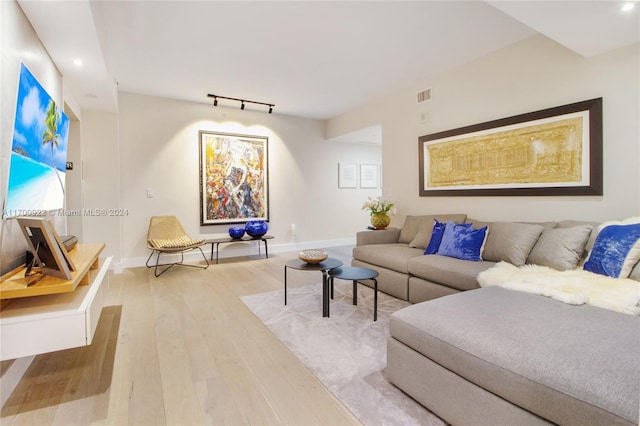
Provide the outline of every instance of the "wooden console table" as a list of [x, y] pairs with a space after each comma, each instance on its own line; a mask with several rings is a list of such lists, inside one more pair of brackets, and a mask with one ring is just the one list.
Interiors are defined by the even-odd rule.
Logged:
[[104, 303], [107, 286], [103, 286], [112, 257], [106, 258], [100, 266], [98, 259], [105, 246], [104, 244], [79, 244], [68, 253], [78, 270], [72, 272], [72, 281], [46, 276], [27, 288], [24, 278], [25, 267], [20, 267], [0, 278], [0, 296], [3, 300], [0, 309], [0, 360], [7, 360], [76, 347], [89, 345], [93, 338]]
[[216, 263], [217, 265], [219, 261], [219, 244], [241, 242], [245, 242], [258, 241], [258, 246], [260, 251], [260, 242], [264, 242], [265, 251], [265, 255], [268, 260], [268, 249], [267, 240], [275, 238], [271, 235], [264, 235], [260, 237], [252, 237], [246, 235], [239, 239], [235, 239], [228, 236], [204, 240], [207, 244], [211, 244], [211, 249], [210, 260], [213, 260], [214, 248], [215, 245]]
[[0, 278], [0, 299], [11, 299], [16, 298], [69, 292], [75, 290], [78, 285], [85, 285], [89, 284], [88, 270], [93, 269], [98, 269], [98, 258], [105, 246], [104, 244], [79, 244], [68, 254], [78, 270], [71, 272], [72, 279], [68, 280], [46, 275], [41, 277], [38, 281], [29, 286], [27, 285], [34, 277], [24, 278], [26, 267], [22, 266], [12, 271], [6, 275]]

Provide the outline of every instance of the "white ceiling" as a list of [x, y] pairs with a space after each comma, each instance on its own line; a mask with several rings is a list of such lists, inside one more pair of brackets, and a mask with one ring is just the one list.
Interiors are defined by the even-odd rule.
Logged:
[[[620, 1], [373, 1], [304, 1], [294, 2], [256, 1], [43, 1], [17, 0], [64, 77], [65, 87], [82, 108], [116, 111], [116, 90], [210, 104], [207, 93], [276, 104], [273, 112], [317, 119], [326, 119], [410, 84], [426, 76], [442, 72], [533, 35], [540, 33], [586, 57], [640, 42], [640, 27], [638, 6], [630, 13], [622, 14]], [[73, 65], [75, 58], [83, 61], [83, 67]], [[239, 105], [220, 101], [221, 105]]]

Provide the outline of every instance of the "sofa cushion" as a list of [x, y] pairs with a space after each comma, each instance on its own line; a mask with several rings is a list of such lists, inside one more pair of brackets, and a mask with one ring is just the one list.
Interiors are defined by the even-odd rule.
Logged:
[[[424, 254], [435, 254], [437, 253], [442, 240], [443, 235], [446, 228], [446, 223], [438, 221], [437, 219], [434, 219], [434, 224], [430, 240], [425, 250]], [[471, 226], [471, 224], [466, 224], [467, 226]]]
[[495, 286], [456, 294], [407, 307], [396, 312], [390, 317], [390, 335], [414, 350], [469, 381], [529, 411], [558, 424], [636, 424], [638, 417], [638, 399], [640, 395], [640, 340], [638, 336], [640, 317], [623, 314], [586, 305], [572, 306], [540, 296], [512, 291]]
[[634, 267], [631, 272], [629, 276], [629, 278], [637, 281], [640, 281], [640, 262], [638, 262]]
[[424, 255], [421, 249], [412, 248], [405, 244], [396, 243], [394, 244], [381, 244], [358, 246], [353, 249], [353, 258], [357, 260], [389, 269], [402, 273], [408, 273], [408, 269], [407, 264], [410, 259]]
[[495, 262], [482, 261], [476, 262], [467, 261], [445, 256], [435, 254], [433, 255], [426, 255], [410, 259], [408, 263], [408, 272], [414, 276], [432, 282], [444, 285], [459, 290], [469, 290], [478, 288], [477, 276], [481, 272], [495, 265]]
[[501, 261], [505, 261], [518, 266], [524, 265], [531, 250], [538, 239], [544, 228], [542, 225], [513, 222], [494, 222], [489, 225], [489, 231], [483, 254], [483, 259], [496, 262]]
[[[559, 222], [551, 221], [546, 222], [518, 222], [521, 223], [537, 225], [541, 226], [545, 229], [551, 229], [555, 228], [559, 226]], [[465, 222], [467, 223], [471, 223], [475, 228], [479, 228], [483, 226], [490, 226], [493, 222], [489, 222], [471, 218], [467, 218]], [[571, 221], [566, 221], [567, 225], [564, 227], [571, 227], [586, 224], [591, 224], [590, 222], [586, 222], [572, 221], [576, 223], [569, 225], [567, 224]]]
[[404, 223], [401, 229], [400, 235], [397, 242], [401, 243], [408, 244], [414, 239], [417, 232], [420, 221], [420, 217], [418, 216], [407, 215]]
[[598, 232], [599, 226], [602, 224], [599, 222], [595, 222], [572, 220], [564, 220], [557, 223], [557, 228], [568, 228], [585, 225], [588, 225], [592, 227], [592, 231], [587, 242], [585, 246], [585, 250], [584, 257], [591, 251], [594, 242]]
[[561, 228], [547, 229], [543, 231], [530, 253], [527, 259], [527, 264], [535, 264], [550, 267], [559, 270], [566, 270], [575, 269], [584, 252], [584, 248], [591, 233], [592, 229], [590, 225], [583, 225], [570, 228]]
[[419, 217], [419, 224], [414, 238], [409, 242], [409, 246], [424, 249], [428, 246], [431, 238], [433, 228], [435, 223], [434, 219], [445, 223], [450, 221], [456, 223], [464, 223], [466, 218], [466, 214], [439, 214], [437, 215], [428, 215]]
[[587, 260], [584, 265], [584, 269], [592, 272], [616, 278], [627, 278], [640, 258], [640, 223], [615, 222], [603, 224], [597, 235], [593, 248]]
[[487, 235], [487, 228], [486, 226], [479, 229], [475, 229], [467, 224], [455, 224], [452, 222], [448, 222], [445, 227], [441, 242], [437, 254], [456, 258], [464, 260], [475, 261], [482, 261], [482, 254]]

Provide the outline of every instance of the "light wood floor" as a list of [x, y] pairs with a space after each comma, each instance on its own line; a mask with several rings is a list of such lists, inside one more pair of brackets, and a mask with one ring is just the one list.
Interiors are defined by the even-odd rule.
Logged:
[[[297, 253], [271, 255], [269, 259], [257, 256], [221, 260], [206, 270], [176, 267], [157, 279], [147, 268], [131, 268], [120, 274], [111, 274], [108, 300], [91, 346], [37, 356], [1, 411], [0, 424], [132, 425], [336, 425], [359, 424], [358, 420], [294, 357], [243, 304], [239, 297], [283, 288], [283, 264]], [[322, 280], [320, 273], [290, 270], [287, 281], [292, 287]], [[340, 258], [346, 264], [350, 263], [351, 246], [328, 249], [333, 257]]]

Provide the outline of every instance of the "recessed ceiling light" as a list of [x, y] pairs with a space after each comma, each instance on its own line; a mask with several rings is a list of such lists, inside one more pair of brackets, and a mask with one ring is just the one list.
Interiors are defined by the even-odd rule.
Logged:
[[633, 2], [627, 2], [622, 5], [621, 10], [624, 12], [629, 12], [634, 9], [635, 5], [635, 3]]
[[81, 59], [75, 59], [73, 62], [74, 65], [79, 67], [83, 65], [83, 63]]

